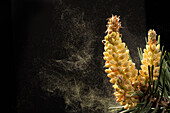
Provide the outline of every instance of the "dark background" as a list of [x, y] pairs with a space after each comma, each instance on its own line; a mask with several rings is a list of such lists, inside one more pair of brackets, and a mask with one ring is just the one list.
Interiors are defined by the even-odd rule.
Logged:
[[12, 104], [12, 112], [19, 113], [108, 113], [108, 107], [119, 105], [114, 101], [113, 90], [108, 78], [107, 78], [103, 67], [104, 63], [103, 56], [103, 45], [101, 42], [106, 34], [105, 33], [107, 23], [106, 19], [114, 15], [119, 15], [124, 29], [119, 30], [123, 36], [123, 40], [127, 45], [130, 50], [131, 56], [138, 69], [140, 68], [140, 62], [138, 56], [137, 47], [145, 48], [145, 41], [144, 39], [149, 29], [155, 29], [158, 35], [161, 35], [161, 45], [164, 45], [166, 50], [170, 51], [170, 49], [168, 36], [170, 31], [169, 10], [168, 3], [145, 0], [96, 0], [12, 0], [11, 5], [12, 41], [12, 59], [13, 85], [14, 92], [11, 100]]

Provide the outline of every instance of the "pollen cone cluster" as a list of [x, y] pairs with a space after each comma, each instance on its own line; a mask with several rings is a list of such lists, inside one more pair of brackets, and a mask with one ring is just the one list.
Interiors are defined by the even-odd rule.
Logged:
[[104, 41], [103, 39], [104, 46], [105, 44], [103, 55], [104, 53], [105, 67], [108, 69], [105, 69], [105, 71], [110, 79], [110, 83], [114, 84], [113, 87], [115, 90], [114, 94], [116, 98], [116, 101], [123, 105], [125, 109], [132, 107], [134, 107], [139, 100], [138, 97], [139, 96], [133, 95], [137, 89], [137, 87], [139, 82], [135, 80], [137, 80], [138, 71], [135, 66], [135, 62], [134, 64], [129, 58], [129, 51], [127, 48], [125, 43], [123, 43], [121, 38], [122, 38], [119, 32], [119, 30], [121, 27], [122, 29], [121, 24], [119, 17], [116, 16], [118, 15], [113, 16], [112, 14], [112, 17], [108, 19], [108, 23], [106, 32], [107, 34], [105, 37]]
[[157, 44], [156, 37], [157, 35], [155, 31], [151, 29], [150, 31], [149, 29], [148, 36], [148, 41], [146, 45], [146, 49], [144, 49], [143, 58], [141, 61], [142, 62], [141, 69], [140, 71], [139, 69], [139, 73], [140, 73], [138, 77], [138, 80], [141, 86], [146, 86], [146, 89], [148, 85], [147, 82], [149, 79], [149, 77], [148, 66], [152, 67], [152, 65], [154, 66], [153, 73], [153, 80], [157, 80], [158, 76], [159, 76], [159, 72], [160, 66], [159, 66], [161, 54], [160, 49], [160, 44]]

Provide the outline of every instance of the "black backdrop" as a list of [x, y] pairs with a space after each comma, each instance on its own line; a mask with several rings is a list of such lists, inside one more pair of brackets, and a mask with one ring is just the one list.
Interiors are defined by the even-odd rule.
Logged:
[[142, 0], [138, 1], [134, 0], [60, 0], [13, 0], [11, 3], [12, 31], [12, 68], [14, 75], [14, 82], [13, 86], [15, 90], [13, 94], [14, 96], [12, 103], [12, 108], [13, 112], [22, 113], [108, 113], [108, 107], [118, 105], [113, 98], [113, 90], [108, 78], [107, 78], [103, 68], [104, 62], [102, 58], [103, 46], [101, 41], [106, 34], [104, 33], [106, 29], [107, 18], [111, 17], [112, 14], [119, 15], [122, 22], [123, 29], [120, 30], [123, 36], [123, 41], [125, 41], [129, 49], [134, 62], [135, 62], [138, 69], [140, 68], [140, 62], [138, 57], [137, 48], [138, 47], [144, 48], [145, 44], [144, 36], [147, 36], [147, 31], [151, 28], [156, 30], [161, 36], [161, 44], [165, 45], [165, 49], [169, 51], [169, 42], [168, 37], [170, 30], [170, 25], [168, 12], [169, 10], [166, 3], [162, 2], [162, 3], [154, 1]]

